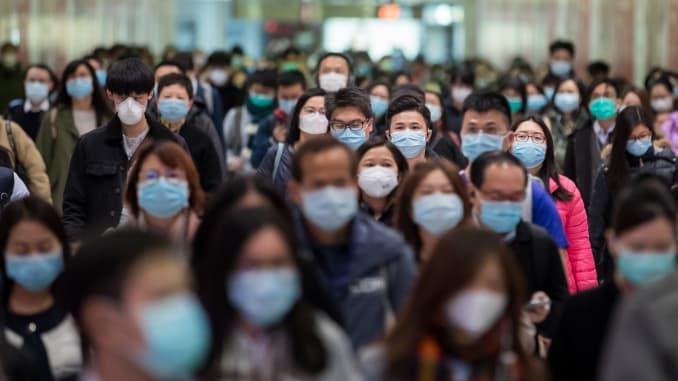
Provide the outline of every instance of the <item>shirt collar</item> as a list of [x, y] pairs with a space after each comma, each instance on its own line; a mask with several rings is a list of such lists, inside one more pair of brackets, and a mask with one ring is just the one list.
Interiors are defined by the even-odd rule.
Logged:
[[615, 128], [615, 124], [612, 124], [607, 131], [607, 132], [601, 127], [598, 121], [599, 120], [595, 120], [593, 125], [594, 131], [600, 143], [604, 145], [610, 143], [609, 141], [609, 137], [613, 132]]
[[[26, 99], [24, 103], [24, 112], [26, 113], [33, 112], [32, 108], [32, 104], [29, 99]], [[39, 111], [48, 111], [50, 106], [49, 103], [48, 99], [46, 99], [40, 104], [39, 109]]]

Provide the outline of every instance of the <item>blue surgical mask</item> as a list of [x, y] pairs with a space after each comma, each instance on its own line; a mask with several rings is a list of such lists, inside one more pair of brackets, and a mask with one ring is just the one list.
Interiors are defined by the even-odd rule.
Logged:
[[25, 83], [25, 93], [27, 98], [32, 102], [36, 104], [44, 101], [47, 97], [49, 93], [49, 88], [47, 84], [42, 82], [32, 81]]
[[538, 144], [530, 140], [523, 142], [514, 142], [512, 148], [511, 152], [526, 168], [531, 169], [540, 165], [545, 161], [546, 148], [546, 144]]
[[50, 252], [33, 254], [24, 256], [10, 254], [6, 254], [5, 261], [7, 277], [15, 281], [24, 288], [31, 291], [36, 292], [44, 291], [51, 286], [63, 269], [63, 255], [61, 249]]
[[312, 223], [322, 230], [327, 231], [336, 231], [344, 226], [357, 214], [358, 208], [357, 194], [354, 188], [350, 187], [338, 187], [329, 186], [315, 191], [305, 191], [301, 193], [302, 205], [302, 210], [306, 218]]
[[442, 111], [440, 106], [435, 105], [428, 103], [427, 102], [426, 107], [429, 109], [431, 122], [433, 123], [437, 123], [440, 119], [442, 116]]
[[544, 94], [549, 101], [552, 100], [555, 93], [555, 89], [552, 87], [544, 87]]
[[388, 106], [388, 101], [380, 97], [372, 95], [371, 97], [370, 95], [371, 106], [372, 110], [376, 117], [380, 117], [386, 113]]
[[636, 252], [629, 250], [621, 250], [616, 262], [618, 272], [626, 279], [635, 285], [641, 285], [661, 278], [673, 272], [676, 267], [676, 257], [675, 252], [671, 251], [665, 252]]
[[107, 75], [107, 71], [103, 69], [97, 69], [95, 73], [100, 87], [105, 87], [106, 83]]
[[140, 310], [139, 322], [145, 345], [144, 350], [136, 355], [136, 360], [140, 366], [156, 379], [183, 379], [192, 374], [202, 365], [209, 351], [211, 336], [209, 321], [200, 303], [194, 295], [186, 293], [182, 293], [153, 302]]
[[557, 61], [553, 61], [550, 65], [550, 69], [553, 74], [559, 77], [563, 77], [567, 75], [571, 72], [572, 68], [572, 66], [570, 62], [566, 60], [555, 60]]
[[521, 98], [517, 97], [506, 97], [506, 98], [508, 102], [511, 113], [516, 113], [522, 110], [523, 106], [523, 101]]
[[416, 224], [433, 235], [438, 236], [458, 225], [463, 218], [464, 214], [464, 209], [462, 200], [456, 193], [435, 193], [434, 194], [426, 195], [419, 198], [413, 203], [413, 218]]
[[527, 112], [538, 112], [542, 110], [548, 103], [545, 95], [541, 94], [533, 94], [528, 96], [527, 103]]
[[579, 108], [580, 103], [580, 99], [578, 94], [574, 93], [562, 93], [560, 92], [555, 95], [554, 101], [554, 105], [562, 112], [569, 113], [573, 112]]
[[91, 78], [75, 78], [67, 81], [66, 86], [66, 90], [69, 96], [77, 100], [82, 99], [92, 94], [93, 90], [93, 83]]
[[291, 116], [297, 103], [298, 99], [285, 99], [279, 98], [278, 100], [278, 104], [280, 108], [286, 115]]
[[647, 153], [652, 146], [652, 142], [651, 137], [645, 137], [647, 138], [628, 140], [626, 146], [626, 151], [630, 154], [636, 157], [640, 157]]
[[481, 132], [479, 133], [462, 135], [462, 151], [466, 158], [472, 161], [485, 152], [496, 151], [502, 150], [505, 135], [500, 135], [488, 134]]
[[480, 207], [480, 213], [479, 217], [481, 224], [487, 227], [496, 233], [502, 234], [506, 234], [514, 231], [518, 223], [520, 222], [522, 213], [522, 206], [520, 202], [502, 201], [490, 201], [482, 200]]
[[598, 120], [608, 120], [613, 118], [616, 113], [616, 106], [614, 100], [606, 97], [601, 97], [592, 101], [589, 106], [589, 109], [593, 117]]
[[158, 102], [158, 110], [162, 118], [172, 122], [181, 120], [185, 118], [188, 113], [189, 109], [187, 102], [183, 100], [174, 98], [167, 98], [165, 99], [160, 99]]
[[248, 270], [234, 273], [227, 285], [227, 289], [229, 301], [248, 322], [258, 327], [265, 328], [280, 322], [289, 312], [301, 296], [301, 286], [298, 274], [295, 270], [288, 268], [274, 269]]
[[365, 132], [362, 128], [358, 131], [354, 131], [348, 128], [338, 131], [331, 129], [331, 135], [354, 151], [356, 151], [366, 140], [365, 136]]
[[154, 217], [159, 218], [168, 218], [174, 216], [189, 205], [189, 193], [188, 184], [185, 180], [171, 179], [169, 180], [163, 177], [156, 179], [148, 180], [139, 183], [138, 190], [138, 202], [140, 208]]
[[408, 160], [418, 156], [426, 147], [426, 131], [417, 131], [406, 129], [407, 130], [393, 132], [391, 135], [391, 141]]

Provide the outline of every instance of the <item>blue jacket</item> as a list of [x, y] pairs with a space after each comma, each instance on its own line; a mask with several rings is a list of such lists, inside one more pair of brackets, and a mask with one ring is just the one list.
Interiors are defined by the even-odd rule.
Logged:
[[253, 145], [252, 150], [251, 163], [254, 168], [257, 168], [261, 165], [262, 161], [269, 150], [274, 145], [272, 136], [276, 123], [276, 119], [274, 115], [270, 115], [262, 120], [258, 125], [257, 131], [253, 138]]
[[277, 173], [273, 176], [275, 164], [275, 159], [278, 152], [278, 145], [276, 144], [268, 150], [257, 171], [257, 175], [264, 177], [272, 181], [273, 185], [280, 195], [286, 198], [288, 190], [288, 183], [291, 178], [291, 171], [293, 156], [294, 155], [292, 147], [288, 144], [284, 144], [278, 167]]
[[549, 193], [545, 190], [543, 186], [533, 181], [532, 182], [532, 223], [544, 228], [555, 242], [559, 248], [567, 248], [569, 244], [566, 237], [560, 216], [554, 202]]
[[387, 320], [400, 310], [406, 299], [416, 275], [416, 267], [413, 252], [397, 232], [383, 225], [361, 212], [356, 215], [351, 224], [351, 231], [346, 254], [348, 287], [344, 290], [332, 289], [329, 277], [319, 262], [319, 253], [313, 251], [313, 243], [300, 211], [295, 212], [295, 222], [302, 249], [302, 255], [317, 272], [320, 280], [335, 297], [334, 302], [339, 305], [343, 315], [344, 325], [355, 349], [363, 347], [383, 337], [387, 328]]

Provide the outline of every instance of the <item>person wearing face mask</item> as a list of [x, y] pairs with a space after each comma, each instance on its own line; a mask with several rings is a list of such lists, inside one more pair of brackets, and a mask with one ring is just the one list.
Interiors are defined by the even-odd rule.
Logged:
[[356, 153], [358, 161], [358, 184], [360, 188], [360, 208], [366, 213], [372, 216], [378, 221], [388, 226], [393, 226], [393, 219], [396, 206], [396, 195], [398, 191], [400, 182], [406, 178], [409, 168], [408, 162], [397, 147], [382, 137], [373, 137], [360, 147]]
[[232, 173], [247, 172], [253, 172], [250, 160], [254, 146], [254, 139], [259, 123], [272, 114], [278, 106], [276, 95], [277, 87], [275, 70], [258, 70], [251, 74], [245, 85], [247, 95], [245, 105], [230, 109], [223, 121], [223, 133], [226, 149], [227, 170]]
[[81, 137], [78, 141], [73, 153], [65, 186], [63, 206], [64, 223], [70, 239], [79, 240], [89, 235], [99, 235], [107, 229], [119, 225], [122, 208], [122, 197], [127, 174], [133, 157], [138, 148], [144, 140], [169, 140], [185, 145], [184, 139], [177, 135], [145, 113], [154, 85], [153, 71], [137, 58], [126, 58], [112, 64], [108, 73], [106, 88], [107, 95], [116, 106], [116, 116], [105, 125]]
[[592, 83], [588, 88], [587, 96], [589, 100], [588, 107], [591, 118], [578, 128], [567, 139], [567, 145], [563, 168], [564, 175], [573, 180], [580, 191], [586, 207], [590, 204], [597, 173], [603, 163], [601, 155], [603, 148], [612, 141], [615, 128], [615, 119], [620, 101], [619, 96], [620, 92], [616, 84], [607, 78]]
[[326, 97], [326, 115], [329, 122], [330, 132], [332, 136], [347, 146], [353, 151], [356, 151], [372, 134], [374, 119], [368, 94], [364, 90], [354, 87], [341, 88], [337, 93], [328, 93]]
[[560, 215], [569, 245], [566, 252], [561, 251], [570, 294], [596, 287], [598, 283], [596, 268], [591, 249], [589, 237], [589, 229], [586, 211], [580, 194], [573, 181], [564, 176], [559, 174], [554, 155], [554, 146], [550, 130], [542, 120], [533, 116], [514, 125], [513, 129], [515, 136], [512, 145], [511, 152], [528, 170], [531, 175], [539, 178], [548, 188]]
[[454, 68], [450, 72], [450, 88], [449, 97], [444, 104], [445, 110], [444, 114], [446, 118], [445, 124], [451, 129], [450, 136], [459, 147], [460, 143], [459, 135], [461, 128], [463, 104], [467, 97], [473, 92], [475, 80], [475, 76], [473, 70], [467, 65], [463, 64]]
[[632, 106], [625, 109], [619, 114], [616, 120], [615, 134], [610, 155], [597, 177], [589, 210], [591, 245], [599, 267], [598, 271], [601, 279], [611, 280], [613, 270], [608, 248], [605, 244], [605, 232], [610, 226], [612, 210], [616, 200], [619, 190], [633, 178], [641, 173], [651, 173], [660, 177], [669, 188], [678, 183], [678, 160], [672, 150], [653, 146], [654, 135], [649, 118], [641, 106]]
[[[215, 340], [210, 350], [209, 361], [203, 373], [207, 379], [230, 380], [255, 380], [269, 381], [291, 378], [298, 380], [360, 380], [350, 343], [344, 332], [308, 299], [313, 287], [323, 287], [310, 279], [308, 268], [300, 257], [289, 221], [268, 208], [236, 208], [223, 215], [212, 231], [206, 251], [194, 270], [198, 292], [207, 310]], [[224, 256], [225, 252], [237, 254]]]
[[[462, 175], [464, 179], [468, 179], [467, 173], [473, 161], [483, 153], [501, 150], [505, 151], [509, 150], [514, 137], [510, 129], [511, 121], [511, 116], [508, 102], [504, 96], [495, 92], [478, 92], [470, 95], [465, 102], [463, 112], [461, 139], [461, 148], [469, 163]], [[522, 218], [527, 222], [531, 222], [545, 229], [560, 248], [567, 248], [569, 244], [566, 238], [560, 217], [552, 199], [539, 179], [533, 178], [526, 185], [526, 196], [522, 204]]]
[[530, 116], [532, 115], [545, 116], [546, 112], [548, 109], [550, 103], [550, 99], [546, 97], [543, 88], [537, 82], [531, 81], [525, 85], [527, 95], [526, 110], [526, 115]]
[[454, 131], [449, 123], [450, 119], [447, 116], [448, 109], [444, 105], [443, 97], [440, 92], [429, 88], [424, 93], [424, 97], [426, 104], [431, 116], [431, 122], [432, 136], [429, 144], [432, 152], [448, 160], [462, 168], [466, 166], [467, 162], [459, 146], [458, 134]]
[[466, 187], [459, 175], [458, 168], [444, 160], [436, 159], [417, 165], [403, 182], [395, 212], [395, 228], [401, 232], [406, 241], [415, 251], [418, 262], [422, 264], [429, 261], [436, 245], [444, 234], [455, 227], [467, 224], [471, 219], [471, 205]]
[[156, 380], [189, 380], [205, 363], [212, 339], [208, 317], [191, 287], [192, 280], [184, 258], [186, 254], [179, 251], [166, 238], [147, 232], [132, 230], [119, 230], [85, 243], [71, 261], [64, 275], [64, 291], [61, 297], [73, 315], [88, 347], [88, 357], [81, 380], [126, 380], [133, 381]]
[[409, 94], [404, 94], [398, 96], [391, 101], [388, 110], [388, 128], [386, 135], [390, 142], [396, 146], [407, 160], [409, 168], [414, 168], [416, 164], [424, 162], [430, 158], [439, 156], [435, 153], [427, 149], [427, 144], [431, 138], [432, 132], [429, 126], [431, 116], [428, 107], [424, 104], [416, 96]]
[[289, 132], [286, 137], [284, 143], [279, 143], [269, 149], [257, 171], [257, 175], [271, 180], [276, 190], [285, 198], [288, 194], [288, 183], [292, 176], [291, 171], [293, 158], [298, 147], [305, 142], [328, 133], [328, 123], [325, 113], [325, 100], [326, 92], [318, 88], [313, 88], [306, 91], [299, 99], [291, 116]]
[[361, 358], [367, 381], [394, 380], [398, 381], [413, 380], [435, 381], [454, 380], [542, 380], [544, 375], [523, 345], [525, 335], [521, 324], [525, 285], [515, 260], [508, 252], [499, 238], [489, 235], [486, 230], [465, 226], [442, 236], [427, 264], [423, 267], [408, 304], [404, 308], [400, 320], [380, 347], [370, 352], [365, 351]]
[[246, 95], [241, 86], [237, 86], [233, 77], [239, 77], [241, 72], [231, 67], [231, 55], [227, 52], [219, 50], [211, 53], [208, 57], [205, 66], [201, 69], [200, 74], [196, 76], [195, 82], [197, 89], [196, 95], [201, 95], [206, 104], [213, 103], [215, 112], [215, 117], [221, 115], [221, 120], [214, 120], [216, 125], [220, 125], [223, 121], [223, 116], [227, 114], [232, 108], [240, 106], [244, 103]]
[[564, 40], [556, 40], [549, 45], [549, 70], [547, 75], [559, 78], [570, 77], [574, 76], [573, 62], [575, 57], [575, 47], [572, 42]]
[[138, 150], [135, 166], [131, 170], [129, 174], [124, 197], [125, 205], [130, 214], [130, 220], [124, 224], [155, 231], [183, 244], [191, 241], [200, 222], [204, 201], [204, 194], [199, 182], [198, 173], [189, 155], [177, 143], [163, 141], [156, 143], [147, 143]]
[[75, 381], [83, 365], [83, 354], [81, 340], [73, 319], [59, 300], [55, 300], [55, 293], [70, 258], [70, 249], [59, 215], [50, 205], [41, 199], [33, 196], [15, 202], [6, 207], [0, 216], [0, 245], [4, 254], [0, 265], [3, 288], [4, 334], [8, 343], [30, 353], [36, 361], [35, 365], [39, 374], [35, 381], [71, 380]]
[[4, 111], [9, 102], [14, 99], [21, 97], [23, 85], [23, 70], [21, 62], [19, 60], [18, 47], [10, 42], [4, 42], [0, 48], [0, 110]]
[[525, 83], [520, 79], [516, 77], [506, 77], [501, 79], [499, 85], [499, 92], [506, 97], [511, 113], [512, 120], [519, 119], [526, 113], [527, 107], [527, 93]]
[[584, 98], [585, 90], [584, 84], [573, 78], [564, 78], [557, 81], [554, 86], [554, 94], [552, 98], [553, 107], [548, 113], [548, 118], [554, 142], [556, 162], [563, 168], [567, 147], [568, 137], [577, 129], [585, 124], [590, 117], [585, 107], [582, 107]]
[[50, 106], [49, 96], [53, 93], [59, 82], [58, 79], [50, 67], [44, 64], [39, 63], [29, 65], [26, 70], [24, 77], [24, 98], [11, 101], [8, 106], [7, 119], [16, 122], [26, 133], [32, 140], [36, 141], [41, 119]]
[[507, 152], [489, 152], [481, 155], [472, 163], [470, 168], [471, 196], [474, 208], [473, 212], [479, 225], [489, 229], [502, 239], [517, 259], [524, 274], [530, 301], [526, 308], [530, 320], [537, 325], [539, 336], [549, 338], [553, 335], [560, 313], [562, 303], [568, 296], [568, 288], [558, 248], [556, 244], [543, 229], [521, 220], [521, 205], [526, 195], [525, 186], [528, 180], [528, 173], [517, 158]]
[[214, 131], [208, 118], [199, 119], [200, 112], [193, 107], [193, 89], [189, 78], [182, 74], [168, 74], [160, 78], [158, 85], [158, 92], [157, 109], [159, 113], [160, 122], [173, 132], [181, 136], [185, 140], [199, 175], [202, 189], [206, 192], [211, 193], [221, 184], [224, 172], [224, 164], [218, 152], [216, 147], [220, 145], [216, 137], [210, 137], [197, 125], [202, 121], [206, 121], [208, 131]]
[[36, 145], [45, 162], [48, 176], [50, 180], [51, 196], [58, 211], [62, 211], [64, 192], [69, 171], [70, 162], [79, 137], [106, 123], [112, 118], [113, 114], [99, 86], [94, 84], [98, 81], [94, 69], [84, 60], [76, 60], [69, 63], [64, 70], [62, 76], [62, 81], [59, 87], [57, 99], [52, 108], [43, 116], [36, 140]]
[[659, 117], [659, 115], [676, 111], [674, 89], [673, 85], [668, 78], [668, 76], [662, 76], [655, 80], [654, 80], [648, 90], [650, 98], [650, 105], [655, 117]]
[[[666, 276], [675, 272], [677, 243], [676, 208], [675, 203], [665, 186], [658, 179], [646, 178], [636, 182], [621, 193], [613, 215], [613, 221], [606, 239], [616, 263], [613, 278], [599, 287], [574, 296], [565, 303], [559, 329], [554, 337], [549, 359], [554, 381], [574, 380], [591, 381], [600, 379], [598, 375], [605, 364], [602, 353], [606, 341], [613, 352], [629, 351], [623, 357], [633, 354], [633, 358], [627, 358], [631, 366], [616, 362], [617, 369], [607, 369], [618, 376], [604, 380], [664, 379], [653, 375], [653, 371], [638, 373], [636, 360], [645, 358], [648, 353], [643, 346], [616, 346], [625, 340], [620, 337], [615, 337], [612, 322], [613, 314], [624, 301]], [[639, 335], [645, 334], [647, 318], [638, 318], [633, 321], [632, 326], [625, 322], [624, 336], [629, 338], [629, 343]], [[658, 297], [652, 301], [658, 308], [663, 302]], [[659, 321], [652, 319], [652, 326], [663, 326]], [[661, 307], [655, 311], [667, 311]], [[618, 373], [622, 368], [626, 372]]]
[[331, 137], [323, 136], [309, 141], [300, 146], [293, 159], [292, 174], [293, 178], [289, 185], [291, 198], [296, 206], [295, 221], [296, 230], [302, 246], [308, 254], [308, 262], [320, 276], [323, 284], [330, 292], [333, 301], [339, 305], [344, 316], [345, 326], [354, 348], [358, 349], [381, 337], [386, 331], [387, 326], [404, 301], [416, 271], [413, 252], [397, 233], [359, 211], [358, 200], [357, 167], [354, 154], [349, 148]]
[[388, 127], [386, 124], [387, 115], [387, 111], [391, 97], [391, 87], [389, 83], [385, 81], [374, 81], [366, 89], [370, 96], [371, 107], [376, 118], [374, 131], [372, 132], [373, 136], [381, 136]]
[[318, 60], [316, 72], [316, 85], [329, 93], [334, 93], [343, 88], [353, 86], [353, 74], [351, 61], [349, 57], [341, 53], [329, 52], [322, 55]]
[[299, 98], [303, 95], [306, 88], [306, 80], [303, 73], [297, 70], [281, 71], [277, 77], [277, 85], [278, 107], [274, 112], [259, 123], [256, 134], [253, 139], [253, 148], [252, 152], [251, 163], [254, 168], [258, 168], [267, 152], [274, 145], [285, 142], [289, 129], [289, 125]]
[[101, 88], [105, 88], [106, 78], [107, 72], [103, 65], [103, 61], [98, 57], [94, 55], [88, 55], [82, 58], [87, 61], [94, 70], [96, 75], [98, 84]]

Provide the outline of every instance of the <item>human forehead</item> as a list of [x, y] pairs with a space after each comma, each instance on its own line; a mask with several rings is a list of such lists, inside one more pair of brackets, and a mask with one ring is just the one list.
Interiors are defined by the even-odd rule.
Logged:
[[167, 86], [164, 86], [160, 91], [158, 95], [162, 97], [162, 96], [167, 95], [181, 95], [185, 97], [188, 97], [188, 93], [187, 89], [183, 86], [179, 84], [175, 83]]
[[337, 56], [328, 56], [320, 62], [319, 68], [321, 72], [327, 70], [336, 69], [340, 69], [348, 71], [349, 67], [348, 63], [343, 57]]
[[471, 124], [480, 125], [484, 125], [493, 124], [508, 131], [508, 126], [509, 122], [506, 116], [501, 112], [497, 110], [492, 110], [481, 112], [474, 110], [469, 110], [464, 114], [463, 121], [463, 125]]
[[351, 106], [346, 107], [339, 107], [335, 109], [331, 116], [331, 119], [341, 121], [348, 122], [356, 120], [363, 120], [367, 119], [366, 115], [357, 107]]
[[390, 125], [393, 125], [401, 123], [408, 124], [412, 124], [416, 123], [421, 124], [427, 124], [422, 114], [417, 111], [413, 110], [404, 111], [399, 113], [392, 116]]
[[393, 154], [386, 146], [378, 146], [368, 150], [363, 156], [360, 161], [361, 163], [372, 160], [376, 161], [380, 161], [387, 160], [395, 161]]
[[500, 191], [515, 192], [524, 190], [526, 178], [525, 172], [517, 165], [506, 163], [493, 163], [485, 168], [484, 179], [481, 189], [489, 191]]
[[522, 132], [536, 134], [540, 134], [544, 135], [544, 132], [540, 125], [535, 122], [531, 120], [527, 120], [529, 121], [522, 122], [516, 129], [515, 133]]

